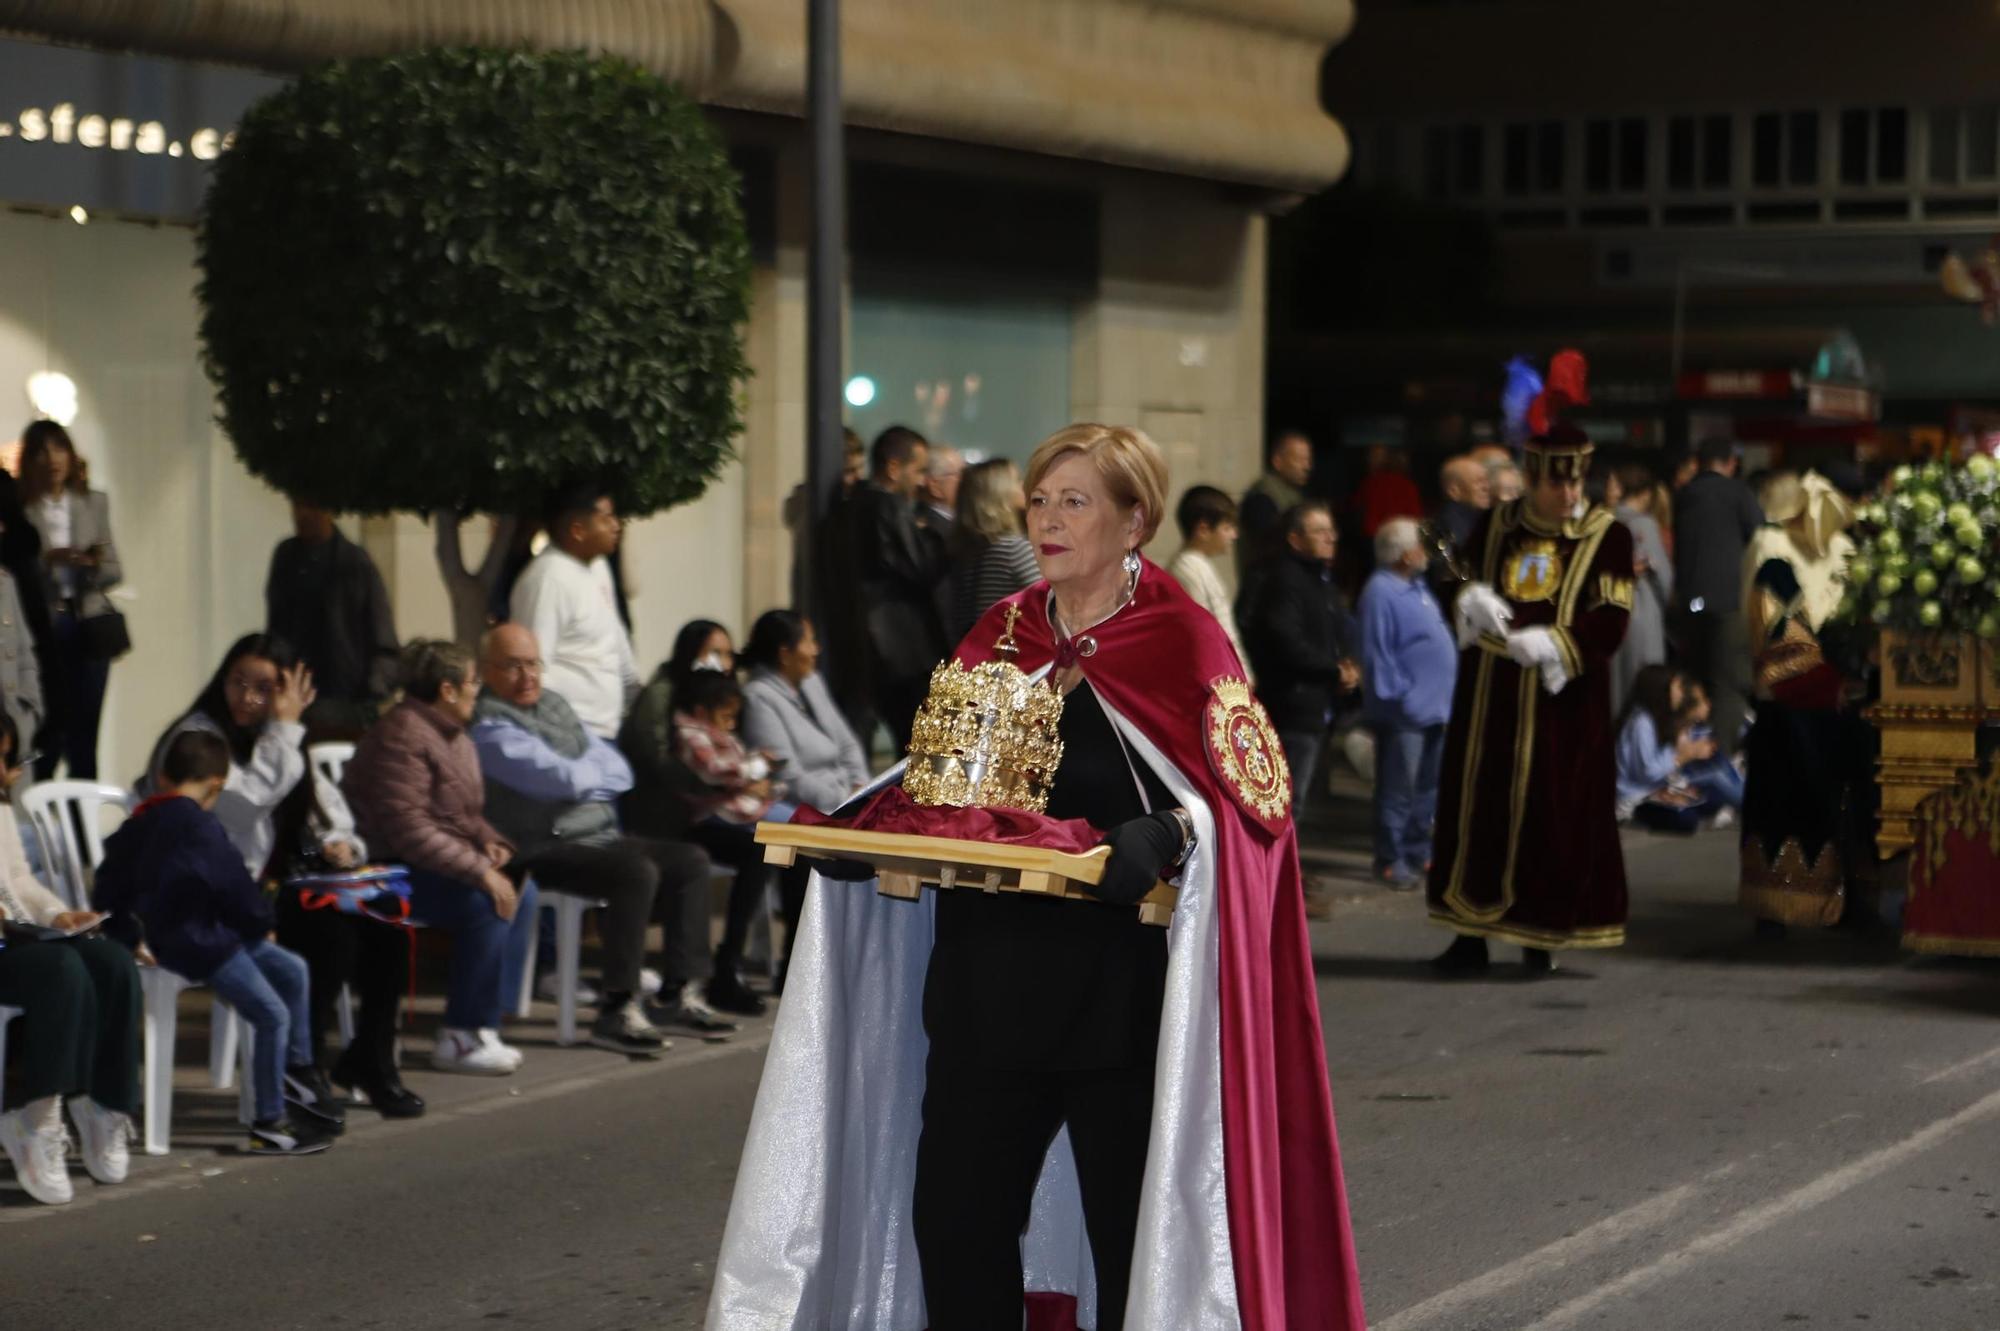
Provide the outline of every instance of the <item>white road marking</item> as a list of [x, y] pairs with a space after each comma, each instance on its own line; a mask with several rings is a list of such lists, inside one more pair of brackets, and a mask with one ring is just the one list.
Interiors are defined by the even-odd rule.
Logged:
[[1921, 1079], [1918, 1085], [1929, 1085], [1939, 1081], [1953, 1079], [1974, 1071], [1996, 1060], [2000, 1060], [2000, 1045], [1992, 1049], [1949, 1066]]
[[1742, 1211], [1733, 1220], [1698, 1237], [1659, 1258], [1562, 1305], [1532, 1325], [1526, 1331], [1559, 1331], [1605, 1304], [1631, 1294], [1634, 1290], [1675, 1274], [1708, 1257], [1731, 1250], [1751, 1236], [1821, 1204], [1934, 1147], [1971, 1124], [2000, 1113], [2000, 1091], [1995, 1091], [1953, 1114], [1936, 1121], [1905, 1138], [1859, 1158], [1773, 1200]]
[[1697, 1180], [1672, 1188], [1564, 1238], [1405, 1309], [1376, 1325], [1373, 1331], [1409, 1331], [1454, 1325], [1448, 1316], [1479, 1303], [1511, 1287], [1575, 1263], [1637, 1235], [1652, 1232], [1708, 1185], [1739, 1168], [1732, 1162]]

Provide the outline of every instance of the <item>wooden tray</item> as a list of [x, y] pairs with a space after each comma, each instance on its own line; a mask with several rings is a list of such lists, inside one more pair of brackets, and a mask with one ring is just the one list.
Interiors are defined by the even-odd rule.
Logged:
[[[915, 899], [923, 887], [1029, 893], [1067, 899], [1098, 900], [1082, 889], [1101, 880], [1111, 849], [1101, 846], [1080, 855], [1024, 846], [833, 827], [765, 822], [757, 824], [756, 840], [765, 847], [765, 862], [788, 867], [800, 856], [861, 861], [878, 868], [878, 891], [896, 898]], [[1178, 899], [1178, 888], [1161, 881], [1139, 903], [1139, 920], [1158, 927], [1169, 924]]]

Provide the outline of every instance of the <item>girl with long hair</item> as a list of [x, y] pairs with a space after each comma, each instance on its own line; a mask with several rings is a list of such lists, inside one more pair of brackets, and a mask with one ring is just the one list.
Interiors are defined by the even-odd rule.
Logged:
[[[302, 715], [315, 698], [311, 675], [289, 643], [269, 634], [239, 637], [187, 712], [168, 729], [156, 746], [140, 788], [150, 790], [167, 747], [179, 733], [196, 729], [221, 736], [231, 754], [230, 772], [214, 810], [254, 881], [283, 880], [303, 872], [347, 869], [363, 863], [367, 850], [340, 790], [314, 773], [305, 754]], [[394, 1035], [408, 949], [405, 938], [393, 927], [335, 910], [305, 910], [297, 889], [281, 888], [278, 895], [279, 942], [305, 959], [311, 973], [313, 1068], [287, 1085], [288, 1099], [332, 1127], [344, 1119], [318, 1067], [335, 998], [343, 984], [353, 985], [360, 1005], [355, 1038], [333, 1064], [335, 1081], [360, 1089], [384, 1116], [406, 1117], [422, 1113], [424, 1102], [403, 1088], [394, 1065]]]

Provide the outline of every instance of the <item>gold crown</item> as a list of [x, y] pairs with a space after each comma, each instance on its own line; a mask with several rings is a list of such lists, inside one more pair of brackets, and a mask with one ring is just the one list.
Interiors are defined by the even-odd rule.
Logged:
[[932, 674], [928, 698], [916, 716], [903, 788], [916, 804], [936, 806], [1012, 808], [1045, 813], [1049, 789], [1064, 749], [1057, 730], [1065, 699], [1052, 685], [1034, 683], [1013, 663], [1019, 652], [1012, 631], [1020, 612], [1017, 606], [1008, 608], [1006, 630], [996, 646], [999, 659], [966, 669], [955, 659], [940, 664]]

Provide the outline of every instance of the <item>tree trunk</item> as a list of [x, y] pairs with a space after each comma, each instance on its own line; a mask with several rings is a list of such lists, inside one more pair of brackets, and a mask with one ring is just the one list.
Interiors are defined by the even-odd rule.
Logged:
[[455, 514], [434, 511], [430, 516], [434, 528], [436, 557], [451, 600], [455, 640], [467, 646], [475, 645], [490, 623], [488, 609], [492, 593], [502, 573], [519, 521], [511, 516], [492, 517], [488, 547], [476, 570], [466, 568], [459, 534], [465, 518]]

